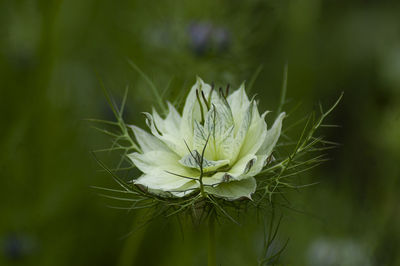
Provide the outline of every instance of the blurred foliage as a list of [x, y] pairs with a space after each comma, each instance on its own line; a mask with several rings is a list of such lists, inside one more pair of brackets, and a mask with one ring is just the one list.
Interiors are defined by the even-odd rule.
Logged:
[[[398, 21], [399, 1], [266, 0], [140, 1], [76, 1], [28, 1], [0, 1], [0, 120], [2, 127], [0, 134], [0, 211], [0, 265], [205, 265], [206, 249], [203, 229], [182, 221], [159, 219], [144, 227], [139, 227], [141, 217], [147, 215], [107, 208], [108, 203], [91, 190], [90, 185], [114, 186], [112, 179], [97, 166], [89, 151], [109, 145], [109, 139], [91, 129], [85, 118], [112, 118], [100, 88], [100, 78], [118, 101], [127, 85], [130, 89], [126, 117], [127, 122], [145, 126], [140, 112], [149, 110], [155, 101], [148, 84], [128, 63], [129, 58], [147, 74], [167, 99], [180, 101], [199, 74], [205, 81], [238, 86], [244, 79], [261, 101], [261, 109], [277, 110], [284, 65], [288, 61], [289, 69], [287, 111], [292, 112], [285, 125], [303, 118], [320, 101], [327, 107], [344, 91], [344, 99], [329, 120], [341, 128], [329, 128], [323, 132], [328, 139], [341, 143], [341, 147], [328, 153], [331, 161], [299, 178], [321, 184], [287, 195], [289, 206], [280, 208], [284, 215], [278, 237], [278, 245], [290, 238], [289, 245], [279, 260], [286, 265], [399, 265], [400, 227], [400, 183], [400, 25]], [[256, 265], [261, 252], [263, 239], [263, 222], [250, 212], [241, 227], [222, 220], [217, 235], [217, 254], [220, 265]], [[287, 134], [297, 137], [301, 128], [297, 127]]]

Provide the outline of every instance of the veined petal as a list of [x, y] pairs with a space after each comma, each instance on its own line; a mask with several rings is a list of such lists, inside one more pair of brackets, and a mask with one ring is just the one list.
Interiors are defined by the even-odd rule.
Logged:
[[150, 134], [144, 130], [140, 128], [133, 125], [129, 126], [132, 130], [139, 145], [143, 152], [153, 151], [160, 150], [164, 150], [166, 151], [170, 149], [161, 141], [156, 137]]
[[257, 170], [253, 170], [253, 166], [257, 166], [258, 162], [258, 156], [254, 155], [247, 155], [237, 162], [232, 168], [227, 171], [220, 171], [209, 177], [203, 177], [203, 183], [206, 185], [214, 185], [219, 184], [225, 182], [229, 182], [232, 180], [237, 180], [235, 181], [246, 179], [253, 176], [255, 171]]
[[199, 183], [196, 181], [192, 180], [183, 185], [182, 186], [170, 191], [171, 194], [177, 197], [183, 197], [190, 194], [194, 192], [199, 188]]
[[205, 186], [215, 186], [221, 183], [230, 181], [231, 180], [231, 176], [228, 173], [224, 172], [217, 172], [211, 176], [207, 176], [203, 177], [202, 181]]
[[[210, 158], [214, 158], [213, 154], [215, 153], [210, 149], [213, 148], [209, 146], [209, 135], [205, 130], [203, 126], [197, 121], [194, 121], [193, 143], [192, 147], [194, 150], [203, 151], [204, 148], [206, 148], [205, 153], [205, 157]], [[207, 147], [205, 147], [206, 145], [207, 143]]]
[[170, 152], [156, 151], [151, 151], [144, 154], [134, 153], [127, 155], [137, 167], [140, 170], [145, 174], [133, 181], [136, 184], [140, 184], [151, 189], [158, 189], [166, 191], [176, 190], [194, 179], [198, 178], [198, 172], [181, 166], [178, 162], [179, 157], [175, 154]]
[[253, 177], [257, 175], [264, 167], [266, 165], [268, 156], [266, 155], [256, 155], [257, 158], [254, 164], [251, 168], [246, 175], [249, 176]]
[[210, 110], [207, 114], [207, 118], [205, 122], [205, 127], [210, 133], [215, 129], [217, 134], [220, 134], [228, 128], [232, 126], [234, 123], [232, 111], [226, 99], [221, 95], [217, 94], [216, 96], [212, 98], [211, 103]]
[[248, 108], [250, 102], [245, 91], [245, 85], [246, 84], [242, 83], [239, 89], [235, 91], [230, 95], [227, 98], [228, 104], [229, 104], [232, 111], [233, 116], [235, 124], [236, 127], [240, 125], [242, 120], [244, 111]]
[[202, 168], [204, 173], [214, 171], [224, 166], [229, 165], [229, 160], [217, 160], [219, 161], [207, 160], [205, 157], [201, 158], [200, 154], [197, 150], [193, 150], [193, 151], [182, 158], [179, 162], [180, 163], [184, 166], [195, 169], [200, 170], [200, 164], [202, 164]]
[[268, 113], [264, 113], [261, 117], [258, 114], [257, 107], [254, 105], [253, 111], [252, 122], [243, 142], [239, 155], [239, 159], [247, 154], [254, 154], [259, 150], [265, 139], [267, 132], [267, 125], [265, 121], [265, 115]]
[[187, 150], [183, 138], [181, 140], [181, 136], [178, 132], [172, 133], [165, 132], [164, 121], [162, 121], [164, 133], [163, 135], [162, 133], [155, 121], [154, 117], [150, 114], [148, 113], [144, 113], [146, 116], [146, 122], [151, 131], [151, 133], [163, 142], [173, 151], [182, 156], [186, 154]]
[[246, 111], [241, 122], [234, 139], [234, 143], [232, 153], [230, 158], [231, 162], [235, 162], [238, 157], [239, 153], [241, 149], [247, 133], [251, 123], [252, 119], [253, 110], [253, 106], [254, 102], [248, 106]]
[[281, 131], [282, 126], [282, 122], [286, 114], [283, 111], [275, 121], [272, 127], [268, 130], [264, 141], [257, 153], [258, 154], [263, 154], [269, 156], [276, 144], [279, 138]]
[[232, 176], [232, 178], [236, 180], [240, 180], [245, 178], [248, 177], [249, 172], [257, 161], [257, 156], [255, 155], [249, 154], [239, 159], [227, 173]]
[[238, 181], [225, 182], [215, 186], [205, 186], [204, 188], [207, 193], [215, 195], [224, 198], [228, 200], [235, 200], [241, 198], [247, 198], [251, 199], [251, 195], [255, 192], [256, 188], [256, 180], [252, 177], [250, 177], [245, 179]]
[[200, 176], [202, 171], [202, 182], [207, 193], [230, 200], [246, 197], [250, 198], [256, 187], [254, 176], [258, 174], [265, 165], [280, 135], [284, 113], [280, 114], [269, 131], [265, 122], [265, 114], [260, 116], [256, 102], [247, 97], [243, 83], [240, 88], [226, 98], [201, 80], [197, 78], [187, 97], [181, 116], [169, 102], [167, 116], [160, 116], [154, 108], [151, 114], [146, 114], [146, 121], [152, 134], [132, 125], [133, 134], [144, 153], [134, 153], [127, 155], [143, 174], [142, 176], [134, 180], [135, 184], [147, 187], [149, 193], [154, 193], [164, 197], [182, 197], [198, 190], [200, 185]]
[[[209, 136], [209, 142], [206, 151], [208, 158], [212, 158], [214, 160], [225, 158], [227, 154], [231, 155], [232, 145], [233, 145], [231, 137], [233, 137], [234, 123], [232, 112], [226, 99], [222, 95], [218, 95], [213, 98], [211, 107], [206, 116], [204, 125], [204, 129], [205, 135]], [[229, 146], [225, 145], [228, 144]]]
[[[187, 97], [183, 110], [180, 128], [181, 135], [185, 137], [186, 142], [191, 146], [193, 139], [193, 124], [195, 120], [200, 121], [201, 119], [201, 110], [199, 101], [197, 100], [196, 91], [201, 92], [202, 90], [204, 94], [207, 95], [211, 92], [211, 87], [198, 77], [195, 84], [192, 87]], [[203, 116], [205, 115], [204, 111], [207, 110], [205, 103], [201, 103], [203, 108]]]
[[155, 124], [159, 132], [163, 135], [168, 133], [166, 129], [164, 121], [158, 113], [155, 108], [152, 108], [152, 117]]
[[134, 181], [135, 184], [139, 184], [151, 189], [157, 189], [165, 191], [173, 191], [178, 189], [193, 180], [183, 178], [163, 172], [158, 172], [160, 173], [145, 174], [140, 177]]
[[179, 132], [179, 128], [181, 123], [181, 119], [182, 119], [180, 115], [175, 108], [170, 102], [167, 102], [169, 112], [165, 120], [166, 124], [166, 129], [170, 132]]
[[235, 137], [234, 136], [234, 126], [231, 126], [231, 127], [227, 129], [222, 137], [219, 141], [218, 144], [219, 148], [217, 152], [217, 158], [230, 158], [232, 155], [232, 151], [233, 151], [235, 147], [234, 146]]
[[128, 155], [128, 156], [139, 170], [141, 170], [143, 173], [151, 175], [151, 174], [163, 176], [167, 175], [168, 176], [172, 175], [176, 177], [181, 176], [185, 177], [178, 177], [181, 179], [185, 179], [190, 180], [190, 178], [198, 178], [199, 175], [197, 171], [184, 167], [179, 163], [179, 156], [171, 152], [161, 151], [150, 151], [143, 154], [137, 153], [136, 152]]
[[168, 113], [165, 119], [162, 118], [154, 108], [153, 107], [152, 114], [152, 115], [155, 125], [162, 135], [176, 135], [174, 136], [180, 135], [179, 126], [180, 128], [181, 118], [179, 114], [171, 103], [168, 102]]

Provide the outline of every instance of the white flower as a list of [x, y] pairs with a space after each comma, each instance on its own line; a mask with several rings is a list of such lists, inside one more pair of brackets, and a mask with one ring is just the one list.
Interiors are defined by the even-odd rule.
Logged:
[[134, 180], [134, 183], [145, 187], [152, 193], [181, 197], [202, 189], [202, 192], [230, 200], [246, 197], [250, 198], [256, 188], [256, 181], [254, 176], [258, 174], [265, 165], [280, 135], [282, 123], [285, 113], [281, 113], [269, 130], [264, 119], [267, 112], [260, 115], [255, 101], [248, 99], [243, 85], [229, 96], [215, 90], [198, 78], [191, 90], [186, 100], [182, 115], [168, 102], [168, 113], [164, 119], [153, 109], [152, 114], [146, 114], [151, 134], [135, 126], [131, 126], [137, 141], [141, 149], [141, 153], [136, 152], [128, 155], [136, 167], [143, 172], [142, 176]]

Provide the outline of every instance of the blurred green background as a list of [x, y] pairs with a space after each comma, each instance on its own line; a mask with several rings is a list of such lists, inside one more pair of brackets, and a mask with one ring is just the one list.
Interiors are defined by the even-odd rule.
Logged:
[[[100, 87], [100, 78], [118, 103], [127, 85], [129, 89], [126, 121], [144, 126], [142, 111], [149, 111], [155, 101], [147, 82], [127, 64], [127, 58], [136, 63], [153, 81], [166, 98], [173, 100], [183, 96], [198, 75], [208, 82], [229, 83], [235, 88], [244, 80], [253, 85], [251, 93], [257, 93], [262, 110], [277, 110], [284, 66], [287, 61], [289, 68], [287, 111], [298, 103], [302, 105], [291, 115], [291, 121], [296, 121], [316, 108], [319, 99], [325, 107], [332, 104], [344, 90], [344, 100], [328, 119], [328, 123], [342, 125], [322, 132], [328, 139], [342, 144], [338, 149], [328, 152], [331, 161], [304, 175], [305, 180], [321, 182], [315, 186], [289, 193], [292, 209], [282, 209], [284, 216], [278, 237], [277, 248], [289, 238], [289, 245], [279, 260], [285, 265], [400, 265], [400, 72], [400, 1], [267, 0], [137, 1], [72, 0], [66, 1], [6, 1], [0, 1], [0, 125], [0, 265], [206, 265], [206, 243], [201, 229], [185, 224], [182, 233], [175, 219], [159, 219], [134, 233], [142, 213], [110, 209], [107, 202], [91, 189], [92, 185], [115, 186], [110, 176], [103, 172], [90, 154], [90, 150], [110, 146], [110, 140], [91, 128], [85, 118], [113, 119]], [[257, 265], [263, 239], [263, 226], [249, 215], [240, 227], [224, 221], [217, 231], [217, 251], [219, 265]], [[296, 137], [299, 128], [290, 133]]]

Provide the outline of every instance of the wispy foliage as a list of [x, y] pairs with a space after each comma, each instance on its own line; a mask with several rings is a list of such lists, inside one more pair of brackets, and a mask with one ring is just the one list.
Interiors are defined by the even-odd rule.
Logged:
[[[204, 187], [209, 185], [203, 183], [204, 167], [209, 167], [209, 163], [204, 156], [206, 148], [209, 143], [210, 135], [206, 138], [205, 144], [200, 151], [193, 150], [185, 143], [189, 154], [181, 160], [185, 163], [198, 169], [200, 174], [198, 180], [171, 172], [170, 174], [190, 179], [200, 183], [198, 187], [173, 192], [184, 192], [184, 197], [175, 197], [168, 192], [155, 193], [146, 187], [135, 183], [132, 171], [136, 166], [126, 157], [133, 152], [142, 152], [140, 146], [135, 140], [131, 131], [131, 127], [124, 121], [123, 114], [127, 99], [128, 89], [126, 89], [120, 107], [116, 104], [105, 88], [103, 88], [106, 99], [117, 121], [109, 121], [90, 119], [90, 121], [101, 124], [109, 129], [95, 127], [112, 139], [112, 146], [92, 152], [94, 157], [104, 171], [108, 172], [119, 186], [115, 188], [93, 186], [93, 188], [99, 191], [99, 195], [116, 203], [109, 207], [123, 210], [152, 209], [153, 216], [148, 220], [158, 216], [169, 217], [176, 215], [188, 216], [196, 223], [202, 223], [211, 217], [219, 219], [223, 218], [239, 225], [241, 215], [251, 208], [260, 211], [270, 210], [279, 196], [285, 199], [284, 191], [291, 190], [297, 190], [314, 184], [300, 184], [296, 181], [296, 177], [328, 160], [324, 152], [337, 146], [338, 144], [324, 139], [319, 133], [319, 128], [332, 126], [325, 123], [326, 118], [337, 106], [343, 95], [325, 112], [321, 104], [319, 112], [314, 112], [283, 130], [282, 134], [286, 134], [289, 129], [302, 123], [304, 124], [302, 132], [296, 141], [281, 138], [274, 150], [267, 159], [263, 170], [256, 175], [257, 187], [251, 198], [242, 198], [238, 200], [228, 200], [206, 192]], [[263, 256], [258, 265], [266, 265], [277, 260], [287, 243], [278, 251], [272, 254], [270, 250], [280, 224], [280, 219], [275, 228], [272, 223], [275, 217], [272, 217], [268, 235], [265, 239]], [[97, 155], [104, 152], [117, 152], [122, 156], [117, 164], [111, 167], [99, 159]], [[281, 111], [285, 102], [287, 82], [287, 66], [284, 73], [284, 80], [280, 102], [279, 111]], [[205, 108], [211, 108], [207, 103], [205, 95], [196, 91], [198, 100], [201, 108], [201, 98], [206, 102]], [[157, 100], [162, 104], [162, 99], [155, 87], [153, 87], [154, 93], [158, 95]], [[123, 171], [131, 176], [127, 179], [121, 178]], [[150, 86], [154, 86], [148, 77], [144, 76]], [[220, 89], [221, 96], [226, 97], [228, 93], [224, 94]], [[138, 68], [132, 63], [134, 68]]]
[[[119, 172], [133, 169], [134, 165], [130, 161], [126, 160], [126, 156], [129, 152], [136, 151], [140, 152], [140, 148], [131, 135], [129, 126], [124, 122], [123, 113], [126, 102], [128, 90], [127, 89], [119, 108], [104, 88], [106, 98], [117, 121], [109, 121], [90, 119], [90, 121], [110, 126], [115, 129], [111, 131], [96, 127], [101, 132], [111, 137], [113, 141], [111, 147], [93, 152], [94, 156], [102, 168], [110, 174], [118, 185], [120, 189], [93, 187], [101, 191], [100, 195], [110, 199], [117, 200], [128, 205], [118, 208], [130, 210], [153, 207], [157, 208], [160, 214], [170, 216], [175, 214], [186, 213], [191, 215], [198, 219], [203, 219], [212, 211], [238, 224], [234, 217], [242, 210], [251, 207], [269, 206], [269, 203], [273, 201], [273, 195], [282, 193], [282, 189], [299, 189], [313, 184], [296, 184], [293, 178], [315, 167], [328, 160], [323, 152], [336, 147], [337, 143], [326, 140], [317, 134], [319, 128], [330, 125], [324, 124], [325, 119], [334, 109], [341, 100], [342, 96], [325, 112], [321, 105], [318, 117], [315, 113], [310, 114], [304, 124], [304, 128], [297, 142], [279, 142], [275, 151], [267, 160], [267, 166], [256, 176], [257, 184], [257, 189], [251, 200], [228, 201], [202, 192], [201, 186], [199, 191], [195, 191], [182, 198], [164, 197], [149, 192], [142, 187], [134, 184], [119, 177]], [[121, 159], [116, 166], [110, 167], [97, 158], [97, 153], [115, 151], [121, 153]], [[199, 165], [201, 170], [203, 166], [204, 152], [193, 157]], [[288, 155], [283, 155], [280, 150], [281, 146], [291, 147], [292, 151]], [[124, 161], [131, 165], [124, 168]]]

